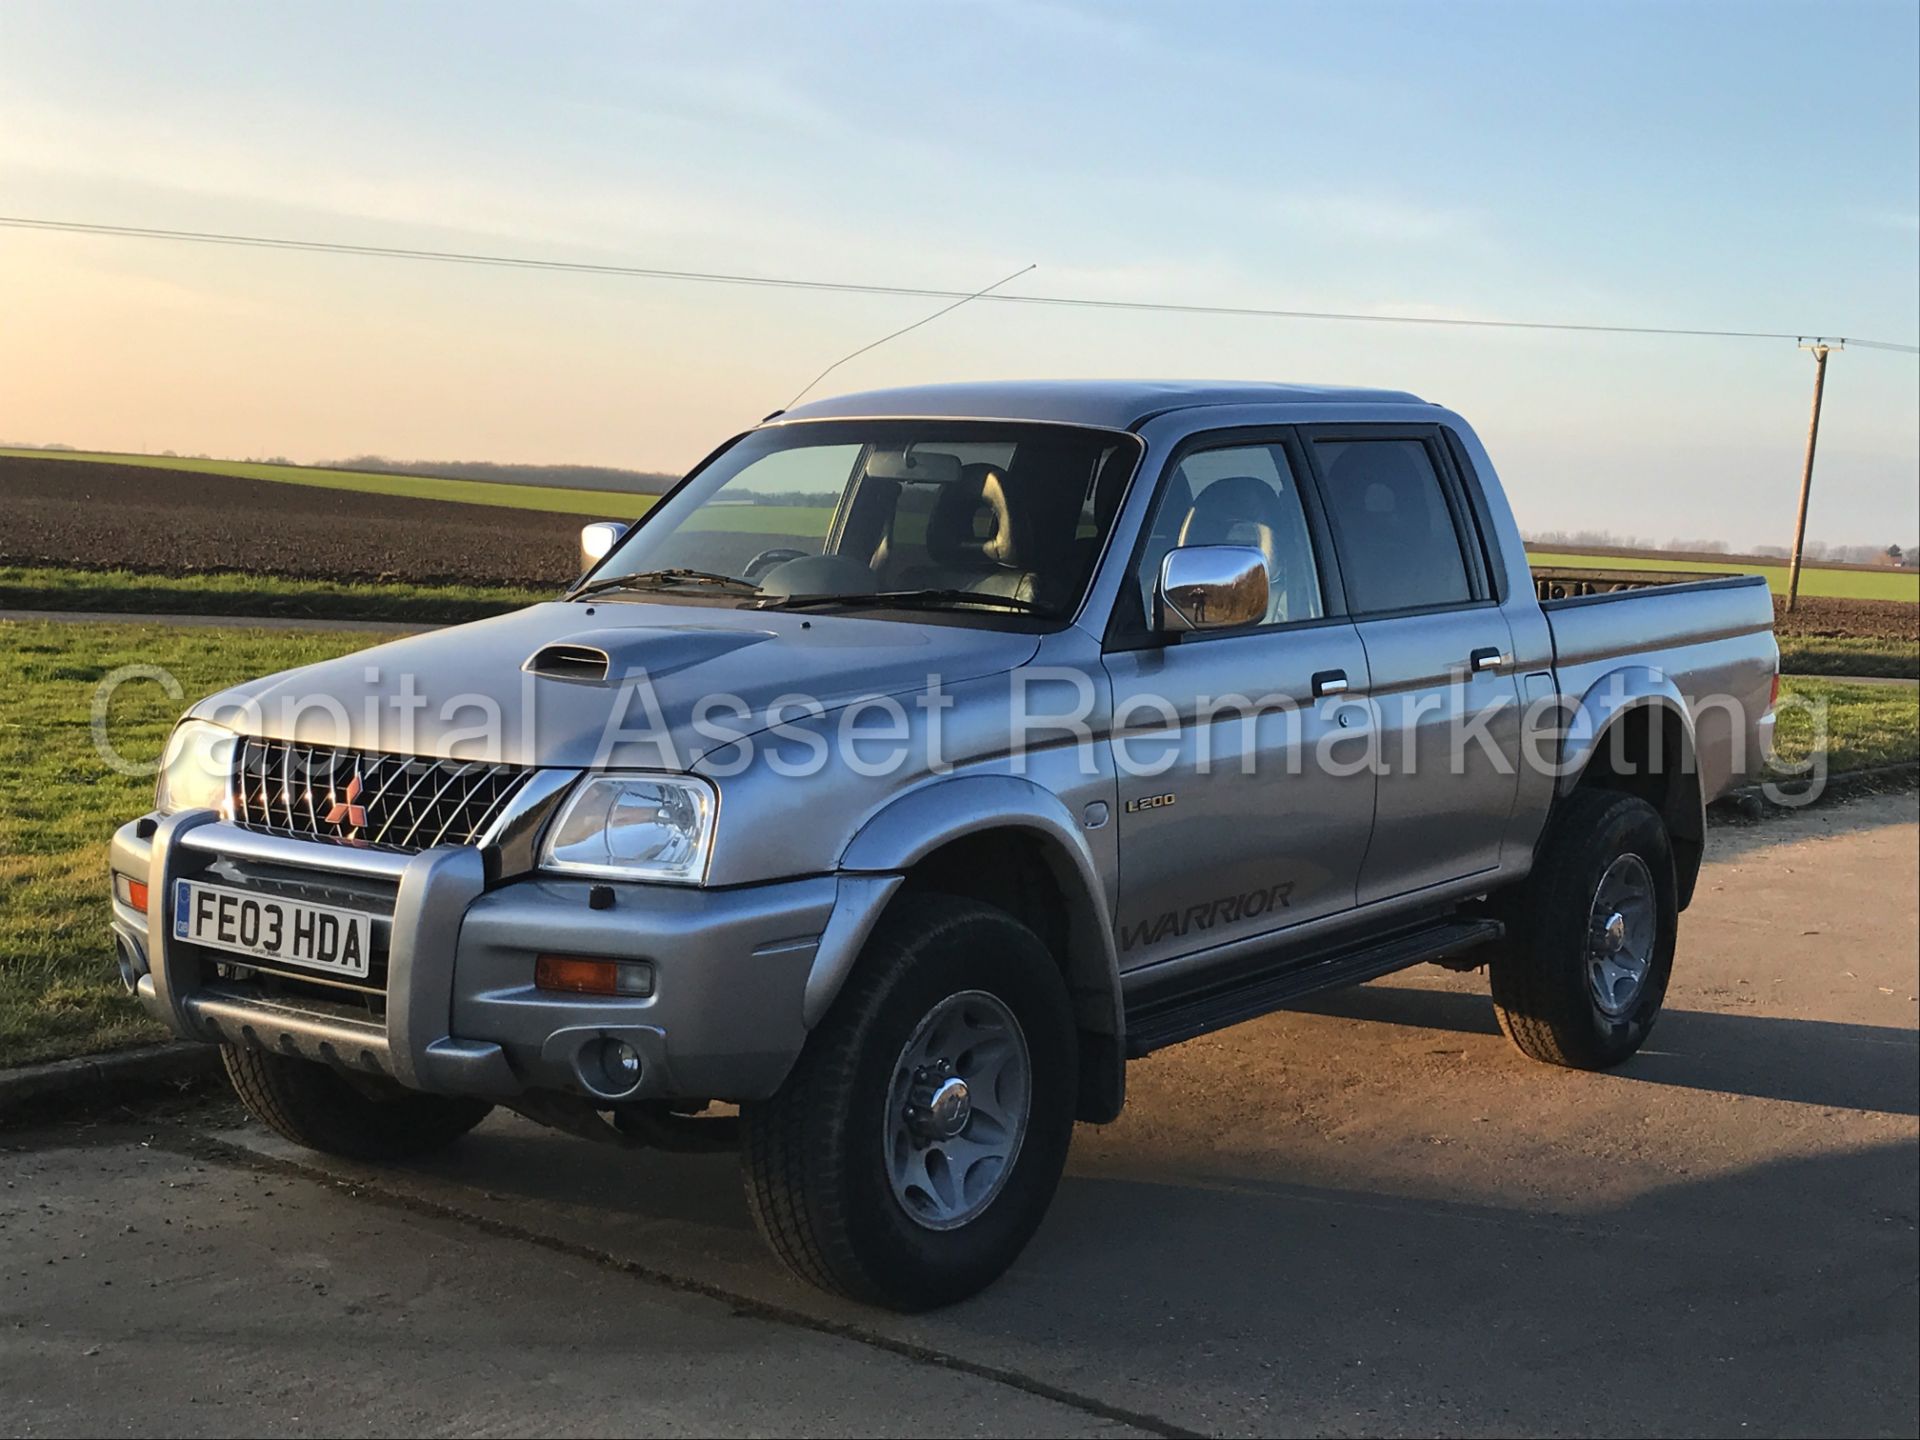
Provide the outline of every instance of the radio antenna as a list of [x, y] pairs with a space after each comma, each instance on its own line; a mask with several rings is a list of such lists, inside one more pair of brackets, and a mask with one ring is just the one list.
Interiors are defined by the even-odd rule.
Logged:
[[1028, 265], [976, 291], [966, 295], [914, 322], [855, 350], [828, 365], [794, 396], [783, 409], [790, 409], [834, 370], [855, 358], [946, 315], [964, 305], [989, 293], [1037, 268], [1037, 262]]

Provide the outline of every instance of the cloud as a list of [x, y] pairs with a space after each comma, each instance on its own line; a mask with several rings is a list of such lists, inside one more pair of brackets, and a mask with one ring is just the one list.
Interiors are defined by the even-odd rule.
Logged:
[[1463, 207], [1425, 203], [1409, 199], [1362, 192], [1269, 196], [1265, 208], [1293, 227], [1310, 229], [1330, 239], [1386, 243], [1427, 244], [1436, 242], [1483, 241], [1490, 233], [1481, 215]]
[[975, 0], [971, 8], [990, 11], [1008, 23], [1047, 33], [1077, 45], [1096, 44], [1137, 53], [1164, 50], [1168, 39], [1164, 33], [1156, 35], [1148, 26], [1120, 14], [1115, 7], [1087, 8], [1055, 0]]
[[[264, 207], [302, 215], [512, 240], [575, 245], [609, 234], [624, 238], [704, 234], [738, 221], [734, 207], [705, 203], [689, 192], [649, 186], [623, 175], [617, 183], [579, 188], [560, 175], [523, 179], [502, 158], [446, 153], [430, 142], [400, 143], [389, 137], [344, 135], [342, 118], [331, 114], [310, 129], [327, 137], [325, 144], [262, 144], [256, 135], [215, 134], [198, 125], [132, 124], [96, 111], [14, 108], [0, 131], [0, 171], [126, 191], [144, 200], [159, 196], [216, 203], [215, 211], [193, 210], [198, 228], [247, 228], [230, 217]], [[166, 224], [144, 211], [137, 215], [59, 216]], [[301, 238], [366, 238], [338, 231], [304, 234]], [[302, 127], [289, 125], [282, 138]]]

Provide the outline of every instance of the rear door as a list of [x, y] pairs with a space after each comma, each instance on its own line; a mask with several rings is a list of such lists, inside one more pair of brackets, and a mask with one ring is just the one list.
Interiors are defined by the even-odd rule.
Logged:
[[1517, 792], [1521, 715], [1509, 627], [1498, 605], [1477, 525], [1437, 427], [1365, 426], [1302, 428], [1306, 451], [1323, 498], [1346, 595], [1367, 659], [1376, 730], [1378, 775], [1372, 836], [1358, 879], [1357, 902], [1364, 904], [1494, 869]]

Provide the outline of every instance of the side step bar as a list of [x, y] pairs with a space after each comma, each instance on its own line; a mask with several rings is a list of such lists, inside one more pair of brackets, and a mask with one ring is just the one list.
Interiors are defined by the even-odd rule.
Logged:
[[1207, 979], [1165, 994], [1148, 996], [1128, 1006], [1126, 1017], [1127, 1056], [1131, 1058], [1228, 1026], [1257, 1018], [1312, 993], [1354, 985], [1416, 964], [1443, 961], [1501, 937], [1505, 929], [1500, 922], [1488, 919], [1448, 919], [1357, 946], [1304, 957], [1297, 955], [1275, 960], [1229, 979]]

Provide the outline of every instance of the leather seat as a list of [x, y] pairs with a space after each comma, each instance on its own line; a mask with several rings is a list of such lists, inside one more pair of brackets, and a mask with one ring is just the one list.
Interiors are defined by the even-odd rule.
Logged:
[[914, 573], [909, 583], [918, 586], [962, 589], [1023, 600], [1035, 600], [1039, 577], [1022, 563], [1031, 548], [1016, 507], [1010, 501], [1005, 477], [998, 467], [978, 462], [964, 466], [959, 480], [942, 488], [928, 521], [925, 544], [934, 567]]

